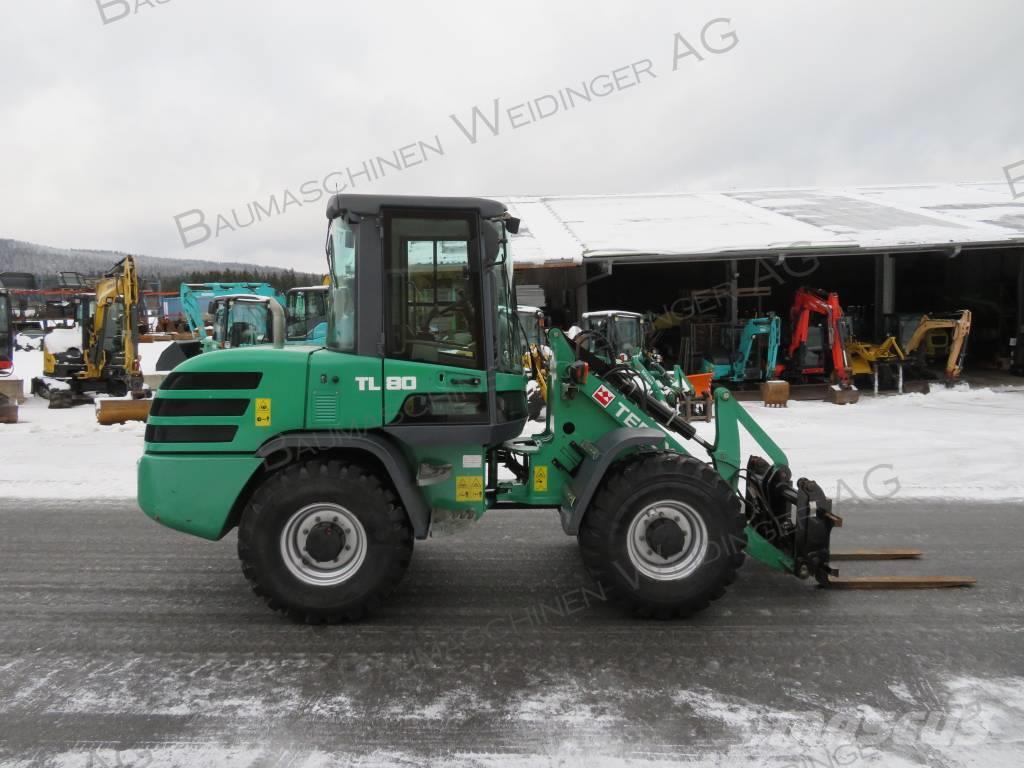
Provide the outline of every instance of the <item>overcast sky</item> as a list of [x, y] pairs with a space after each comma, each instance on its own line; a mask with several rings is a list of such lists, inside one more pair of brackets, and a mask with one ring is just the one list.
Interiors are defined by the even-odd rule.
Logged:
[[[347, 2], [343, 0], [5, 0], [0, 7], [0, 236], [58, 246], [111, 249], [162, 256], [249, 261], [320, 270], [327, 189], [383, 193], [507, 195], [683, 191], [1002, 179], [1002, 166], [1024, 159], [1024, 6], [1017, 0], [828, 1], [670, 2]], [[589, 102], [566, 93], [567, 86], [590, 96]]]

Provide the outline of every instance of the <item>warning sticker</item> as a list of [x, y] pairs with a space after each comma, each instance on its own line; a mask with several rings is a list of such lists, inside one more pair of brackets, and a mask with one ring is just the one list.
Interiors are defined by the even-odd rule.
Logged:
[[605, 387], [601, 385], [594, 393], [592, 397], [603, 407], [606, 409], [615, 398], [615, 395]]
[[255, 427], [271, 427], [271, 398], [259, 398], [255, 400]]
[[548, 489], [548, 467], [545, 465], [534, 466], [533, 473], [533, 490], [536, 492], [546, 492]]
[[456, 476], [456, 501], [483, 501], [484, 480], [482, 476]]

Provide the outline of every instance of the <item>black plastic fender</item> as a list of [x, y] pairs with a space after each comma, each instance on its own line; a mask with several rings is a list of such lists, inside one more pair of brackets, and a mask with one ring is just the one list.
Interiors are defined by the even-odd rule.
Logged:
[[629, 448], [647, 446], [658, 449], [666, 442], [666, 434], [660, 430], [643, 428], [619, 428], [606, 433], [596, 444], [598, 456], [585, 458], [570, 486], [574, 499], [573, 504], [563, 504], [559, 511], [563, 529], [566, 534], [574, 536], [578, 534], [582, 520], [595, 493], [610, 466]]
[[407, 514], [417, 539], [426, 539], [430, 526], [430, 511], [427, 507], [401, 451], [392, 441], [383, 436], [370, 433], [358, 435], [332, 432], [311, 431], [277, 436], [261, 446], [256, 455], [267, 460], [269, 469], [285, 465], [304, 455], [311, 457], [322, 451], [338, 448], [370, 454], [384, 466]]

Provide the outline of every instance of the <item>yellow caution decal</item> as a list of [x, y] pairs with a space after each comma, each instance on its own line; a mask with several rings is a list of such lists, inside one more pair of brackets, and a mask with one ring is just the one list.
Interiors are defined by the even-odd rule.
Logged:
[[255, 401], [255, 427], [271, 427], [271, 398], [257, 398]]
[[463, 501], [470, 502], [483, 500], [484, 480], [483, 476], [456, 476], [456, 501]]
[[533, 490], [536, 492], [546, 492], [548, 489], [548, 467], [545, 465], [534, 466], [533, 475]]

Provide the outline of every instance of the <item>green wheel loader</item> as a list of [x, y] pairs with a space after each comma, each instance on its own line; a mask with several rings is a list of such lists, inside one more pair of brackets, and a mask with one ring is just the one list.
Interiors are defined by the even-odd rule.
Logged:
[[[465, 526], [492, 509], [533, 507], [557, 510], [565, 533], [577, 537], [585, 565], [606, 591], [641, 616], [668, 618], [693, 613], [722, 596], [748, 554], [777, 570], [834, 584], [828, 537], [838, 521], [823, 491], [811, 480], [792, 481], [784, 454], [724, 389], [717, 391], [715, 442], [704, 441], [669, 405], [652, 396], [629, 366], [576, 352], [560, 331], [551, 330], [548, 417], [543, 433], [521, 437], [527, 418], [524, 375], [508, 240], [520, 223], [497, 201], [473, 198], [337, 195], [329, 202], [327, 254], [332, 280], [326, 345], [283, 345], [284, 334], [274, 334], [275, 344], [206, 353], [183, 362], [168, 376], [153, 403], [138, 471], [139, 503], [147, 515], [170, 527], [214, 541], [238, 527], [238, 550], [245, 576], [270, 607], [306, 622], [357, 620], [387, 596], [408, 568], [415, 541]], [[748, 431], [766, 454], [741, 463], [740, 427]]]

